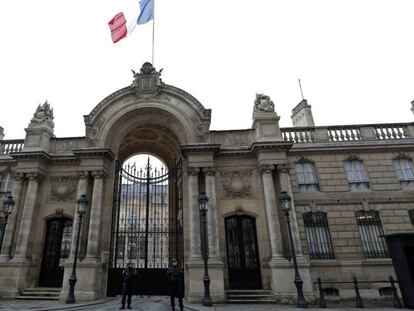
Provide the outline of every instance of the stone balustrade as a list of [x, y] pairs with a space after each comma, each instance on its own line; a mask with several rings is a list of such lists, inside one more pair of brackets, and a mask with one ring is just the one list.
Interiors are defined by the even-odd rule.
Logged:
[[414, 123], [394, 123], [392, 124], [378, 124], [356, 125], [331, 126], [321, 127], [297, 127], [281, 128], [282, 137], [284, 141], [293, 141], [296, 143], [318, 143], [323, 142], [328, 143], [361, 141], [374, 140], [395, 140], [414, 139]]
[[24, 143], [24, 140], [22, 139], [17, 139], [15, 140], [4, 140], [0, 141], [0, 154], [9, 154], [14, 152], [18, 152], [22, 151]]

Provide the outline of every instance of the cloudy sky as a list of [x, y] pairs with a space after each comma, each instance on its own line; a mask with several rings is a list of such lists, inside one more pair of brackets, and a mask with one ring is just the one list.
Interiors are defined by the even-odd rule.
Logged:
[[[164, 69], [162, 76], [164, 82], [182, 88], [194, 96], [207, 108], [212, 108], [212, 130], [250, 128], [253, 103], [257, 91], [271, 96], [284, 127], [291, 126], [291, 110], [301, 99], [297, 79], [301, 79], [305, 97], [312, 106], [315, 122], [319, 125], [404, 122], [414, 121], [410, 103], [414, 98], [414, 2], [410, 0], [345, 0], [311, 0], [155, 0], [155, 67]], [[136, 27], [132, 35], [116, 44], [112, 43], [107, 22], [119, 11], [139, 11], [138, 0], [0, 0], [0, 13], [1, 44], [0, 53], [0, 125], [5, 129], [6, 139], [24, 138], [24, 131], [38, 104], [48, 100], [54, 109], [56, 137], [84, 135], [83, 115], [87, 114], [105, 97], [132, 82], [131, 68], [138, 71], [143, 62], [151, 60], [152, 23]]]

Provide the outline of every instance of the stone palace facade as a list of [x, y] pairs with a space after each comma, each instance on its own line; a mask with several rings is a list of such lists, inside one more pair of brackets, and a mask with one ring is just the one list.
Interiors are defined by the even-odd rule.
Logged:
[[[319, 295], [313, 282], [319, 277], [325, 280], [351, 280], [354, 275], [362, 280], [385, 279], [395, 274], [381, 234], [414, 231], [414, 123], [325, 126], [315, 126], [310, 105], [304, 100], [292, 110], [293, 127], [280, 129], [275, 105], [268, 96], [257, 94], [253, 107], [253, 123], [250, 129], [214, 131], [209, 129], [212, 110], [206, 108], [189, 93], [161, 81], [159, 72], [146, 62], [138, 73], [134, 73], [133, 84], [110, 94], [85, 117], [85, 136], [59, 138], [54, 135], [53, 111], [48, 103], [39, 106], [26, 129], [26, 137], [20, 140], [0, 140], [0, 190], [3, 197], [12, 195], [16, 206], [3, 229], [4, 235], [0, 256], [0, 297], [17, 297], [29, 288], [59, 288], [61, 300], [66, 298], [79, 223], [76, 202], [81, 195], [86, 193], [89, 203], [81, 229], [75, 296], [79, 300], [91, 300], [117, 293], [117, 272], [129, 259], [151, 278], [158, 274], [161, 281], [163, 271], [173, 257], [178, 258], [185, 271], [185, 297], [192, 301], [200, 301], [203, 295], [203, 268], [198, 196], [204, 191], [210, 199], [207, 217], [209, 255], [208, 264], [211, 281], [211, 295], [214, 302], [226, 300], [230, 290], [267, 290], [278, 302], [295, 299], [294, 273], [286, 223], [279, 201], [280, 192], [285, 191], [292, 197], [291, 226], [305, 297], [310, 301]], [[170, 184], [158, 188], [149, 186], [151, 173], [134, 176], [118, 169], [118, 164], [138, 153], [152, 154], [162, 159], [172, 173], [166, 174]], [[361, 294], [376, 298], [384, 293], [387, 284], [368, 284], [361, 287]], [[352, 294], [352, 288], [337, 283], [326, 292], [344, 298]], [[156, 203], [146, 199], [150, 191], [165, 191], [165, 195], [154, 196]], [[146, 206], [145, 221], [140, 218], [134, 196], [139, 205]], [[157, 240], [156, 231], [166, 227], [163, 237]], [[153, 213], [147, 204], [158, 204]], [[129, 190], [133, 194], [121, 205]], [[125, 187], [125, 177], [132, 186]], [[166, 247], [156, 249], [162, 242]]]

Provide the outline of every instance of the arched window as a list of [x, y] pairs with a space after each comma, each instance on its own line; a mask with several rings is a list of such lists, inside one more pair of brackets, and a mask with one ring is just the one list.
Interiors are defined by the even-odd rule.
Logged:
[[356, 217], [362, 242], [365, 255], [368, 258], [380, 258], [387, 257], [387, 248], [384, 239], [381, 237], [384, 233], [382, 225], [381, 220], [377, 211], [360, 211], [356, 213]]
[[356, 159], [352, 159], [344, 162], [344, 167], [346, 175], [350, 188], [352, 191], [361, 190], [365, 190], [369, 188], [369, 183], [367, 179], [363, 163], [361, 160]]
[[321, 212], [311, 213], [313, 212], [308, 212], [303, 214], [304, 223], [310, 259], [333, 259], [334, 256], [329, 229], [326, 213]]
[[314, 164], [311, 162], [300, 162], [295, 165], [295, 168], [297, 175], [299, 190], [305, 192], [309, 192], [318, 191], [319, 187]]
[[399, 158], [394, 160], [394, 162], [396, 173], [402, 186], [407, 186], [411, 187], [414, 186], [414, 168], [413, 163], [410, 159], [406, 158]]

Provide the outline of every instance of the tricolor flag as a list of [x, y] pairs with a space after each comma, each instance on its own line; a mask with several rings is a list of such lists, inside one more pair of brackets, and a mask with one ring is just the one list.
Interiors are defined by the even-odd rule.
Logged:
[[140, 0], [140, 11], [139, 15], [135, 15], [130, 19], [125, 17], [125, 15], [122, 11], [115, 15], [108, 23], [111, 33], [112, 41], [115, 43], [126, 37], [126, 36], [132, 32], [137, 24], [139, 25], [144, 24], [148, 22], [154, 18], [154, 0]]

